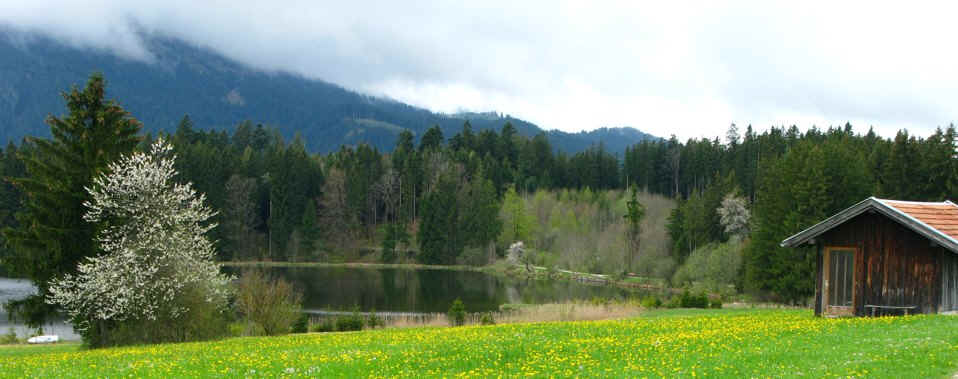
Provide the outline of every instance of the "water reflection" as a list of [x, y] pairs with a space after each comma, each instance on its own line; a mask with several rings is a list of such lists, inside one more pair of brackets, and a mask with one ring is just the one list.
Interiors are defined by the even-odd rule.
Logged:
[[[35, 330], [27, 327], [23, 324], [18, 322], [10, 321], [5, 307], [6, 301], [20, 299], [32, 295], [36, 293], [36, 289], [29, 281], [25, 280], [5, 278], [0, 277], [0, 333], [5, 334], [12, 328], [19, 337], [23, 338], [32, 334]], [[57, 318], [50, 321], [42, 327], [45, 334], [58, 334], [62, 340], [77, 340], [80, 338], [74, 331], [70, 325], [66, 323], [63, 319]]]
[[[479, 272], [423, 269], [320, 267], [275, 267], [264, 269], [272, 274], [287, 279], [303, 292], [303, 309], [309, 311], [336, 311], [351, 310], [357, 306], [363, 311], [427, 313], [446, 312], [454, 299], [461, 298], [470, 313], [497, 310], [500, 304], [509, 303], [537, 304], [580, 299], [626, 297], [628, 292], [617, 288], [587, 285], [575, 282], [564, 282], [510, 279]], [[36, 289], [27, 281], [0, 277], [0, 303], [34, 294]], [[43, 327], [45, 334], [59, 334], [62, 339], [75, 340], [80, 338], [67, 323], [61, 319], [52, 321]], [[6, 333], [11, 326], [21, 338], [33, 332], [22, 324], [8, 321], [7, 313], [0, 304], [0, 333]], [[224, 271], [238, 275], [241, 269], [225, 266]]]
[[[575, 282], [564, 282], [509, 279], [480, 272], [422, 269], [318, 267], [273, 267], [265, 269], [271, 274], [282, 277], [291, 282], [304, 293], [304, 309], [321, 310], [348, 310], [357, 305], [363, 312], [373, 310], [399, 312], [445, 312], [454, 299], [461, 298], [470, 312], [497, 310], [501, 303], [546, 303], [580, 299], [624, 297], [628, 294], [623, 290], [610, 287], [587, 285]], [[239, 268], [225, 268], [230, 273], [239, 274]]]

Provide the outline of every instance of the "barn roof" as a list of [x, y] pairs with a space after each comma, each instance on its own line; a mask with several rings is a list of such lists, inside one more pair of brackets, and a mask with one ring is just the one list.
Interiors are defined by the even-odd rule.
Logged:
[[874, 211], [882, 214], [953, 252], [958, 253], [958, 205], [950, 201], [938, 202], [917, 202], [882, 199], [870, 197], [782, 241], [781, 246], [786, 247], [794, 247], [810, 241], [822, 234], [867, 211]]

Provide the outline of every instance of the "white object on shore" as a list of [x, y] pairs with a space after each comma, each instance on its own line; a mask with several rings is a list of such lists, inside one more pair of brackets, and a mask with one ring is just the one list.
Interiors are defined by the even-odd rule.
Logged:
[[33, 344], [54, 343], [59, 342], [59, 335], [42, 335], [40, 336], [36, 336], [32, 337], [27, 340], [28, 343]]

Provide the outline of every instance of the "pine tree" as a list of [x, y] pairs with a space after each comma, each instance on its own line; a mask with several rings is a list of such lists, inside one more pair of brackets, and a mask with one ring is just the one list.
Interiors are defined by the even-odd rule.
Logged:
[[53, 308], [45, 304], [42, 299], [48, 294], [48, 284], [50, 280], [63, 274], [75, 272], [78, 262], [97, 253], [94, 242], [95, 224], [83, 222], [84, 204], [90, 197], [85, 188], [91, 186], [93, 177], [105, 169], [109, 163], [130, 152], [137, 145], [140, 123], [114, 101], [104, 99], [106, 82], [101, 74], [93, 74], [82, 91], [75, 87], [63, 94], [69, 113], [61, 117], [48, 116], [46, 122], [51, 128], [52, 139], [30, 138], [30, 142], [34, 147], [33, 152], [22, 156], [26, 166], [27, 177], [11, 179], [26, 195], [23, 210], [17, 214], [18, 227], [4, 229], [4, 235], [14, 249], [4, 262], [12, 273], [30, 279], [39, 290], [36, 295], [11, 303], [10, 311], [23, 317], [29, 325], [38, 326], [53, 312]]
[[420, 142], [419, 150], [422, 151], [436, 150], [440, 149], [443, 143], [444, 138], [441, 130], [437, 124], [427, 130], [423, 136]]
[[455, 179], [444, 176], [440, 178], [437, 188], [427, 195], [423, 205], [418, 239], [420, 244], [420, 262], [426, 264], [452, 264], [462, 251], [463, 247], [458, 223], [459, 213], [456, 196], [457, 192]]
[[306, 203], [300, 227], [301, 237], [301, 249], [308, 257], [313, 256], [321, 232], [317, 220], [317, 211], [314, 199], [309, 198]]
[[627, 229], [627, 236], [629, 243], [629, 255], [628, 270], [632, 273], [632, 266], [635, 255], [639, 253], [641, 242], [641, 222], [645, 215], [645, 207], [638, 199], [636, 188], [633, 186], [631, 190], [631, 196], [627, 203], [627, 212], [625, 216], [628, 222]]
[[751, 234], [752, 240], [745, 253], [745, 285], [750, 291], [770, 292], [789, 302], [796, 303], [806, 299], [814, 293], [814, 273], [816, 254], [813, 248], [805, 247], [797, 249], [783, 248], [779, 245], [782, 240], [867, 197], [873, 186], [868, 178], [864, 156], [849, 148], [847, 138], [838, 136], [819, 144], [811, 140], [800, 141], [780, 159], [765, 168], [762, 172], [763, 178], [753, 212], [755, 230]]
[[[462, 211], [459, 222], [459, 229], [463, 234], [462, 241], [465, 246], [476, 247], [484, 247], [493, 250], [495, 241], [502, 231], [502, 222], [499, 218], [499, 207], [498, 199], [491, 181], [483, 178], [480, 173], [466, 187], [464, 196], [461, 196], [461, 207]], [[494, 251], [490, 251], [488, 256], [492, 258]]]

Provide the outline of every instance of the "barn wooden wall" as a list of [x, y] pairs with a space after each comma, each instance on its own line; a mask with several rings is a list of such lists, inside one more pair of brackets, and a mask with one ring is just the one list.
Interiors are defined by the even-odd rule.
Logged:
[[[865, 309], [864, 305], [908, 306], [917, 306], [920, 313], [933, 313], [938, 311], [941, 302], [942, 284], [941, 262], [946, 253], [943, 248], [932, 245], [928, 239], [879, 214], [865, 213], [821, 235], [821, 243], [826, 246], [854, 246], [858, 248], [855, 260], [856, 293], [854, 303], [854, 314], [859, 315], [870, 314], [870, 310]], [[954, 261], [953, 253], [946, 252], [953, 255], [948, 258]]]
[[941, 289], [941, 300], [938, 308], [939, 312], [958, 311], [958, 255], [941, 249], [940, 265], [941, 281], [942, 284]]

